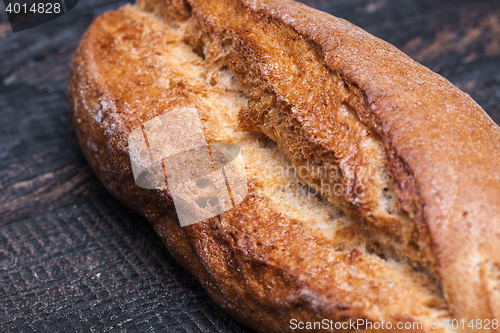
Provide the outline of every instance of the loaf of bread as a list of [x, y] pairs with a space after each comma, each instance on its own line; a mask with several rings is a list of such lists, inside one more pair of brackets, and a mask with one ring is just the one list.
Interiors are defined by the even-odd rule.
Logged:
[[[343, 20], [289, 0], [139, 0], [137, 4], [101, 15], [86, 32], [73, 59], [69, 89], [72, 118], [84, 155], [101, 181], [111, 193], [132, 210], [146, 217], [173, 256], [202, 283], [208, 294], [235, 319], [261, 332], [288, 332], [294, 329], [292, 322], [344, 322], [363, 320], [365, 330], [377, 330], [370, 323], [390, 322], [395, 332], [397, 323], [424, 323], [406, 331], [454, 331], [442, 324], [451, 319], [464, 320], [457, 330], [468, 331], [469, 320], [500, 320], [500, 129], [479, 105], [445, 79], [412, 60], [396, 48]], [[245, 159], [248, 194], [240, 204], [216, 217], [181, 228], [169, 189], [142, 189], [135, 183], [128, 150], [128, 138], [131, 132], [153, 118], [182, 107], [196, 109], [207, 141], [237, 143]], [[437, 320], [441, 323], [438, 330], [428, 327]], [[499, 326], [489, 325], [491, 332]]]

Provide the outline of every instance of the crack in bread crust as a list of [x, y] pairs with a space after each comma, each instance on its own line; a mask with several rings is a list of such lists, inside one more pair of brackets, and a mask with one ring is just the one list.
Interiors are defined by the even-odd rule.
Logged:
[[[83, 152], [95, 172], [111, 193], [129, 207], [149, 220], [174, 257], [197, 277], [209, 294], [236, 319], [260, 331], [290, 331], [289, 320], [320, 321], [324, 318], [339, 321], [362, 318], [372, 321], [422, 321], [449, 318], [449, 308], [440, 290], [441, 262], [434, 260], [424, 209], [429, 205], [420, 189], [419, 176], [397, 134], [379, 114], [378, 93], [340, 66], [333, 72], [331, 54], [312, 32], [301, 32], [299, 9], [306, 15], [317, 15], [319, 23], [329, 20], [305, 7], [287, 2], [291, 7], [285, 10], [273, 1], [226, 1], [176, 1], [144, 0], [135, 6], [104, 14], [89, 29], [75, 54], [70, 77], [70, 100], [73, 120]], [[195, 106], [198, 110], [208, 140], [233, 142], [241, 146], [246, 162], [250, 194], [242, 204], [216, 218], [183, 228], [179, 228], [169, 191], [140, 190], [134, 183], [127, 148], [127, 135], [140, 124], [179, 106]], [[498, 286], [498, 265], [493, 259], [482, 266], [482, 285], [490, 300], [489, 311], [494, 311]], [[322, 183], [345, 186], [347, 195], [337, 196], [323, 190], [320, 197], [312, 195]], [[368, 39], [373, 38], [342, 21], [336, 28]], [[355, 166], [378, 166], [373, 177], [364, 177]], [[464, 311], [454, 297], [447, 293], [453, 311]], [[354, 192], [358, 183], [366, 187], [363, 192]], [[377, 44], [380, 49], [395, 51], [387, 46]], [[297, 18], [294, 22], [286, 15], [287, 11]], [[427, 273], [419, 271], [415, 266], [421, 265]], [[237, 15], [225, 15], [231, 8]], [[450, 282], [443, 282], [446, 294]], [[441, 242], [433, 248], [443, 249]]]
[[[212, 14], [206, 17], [202, 14], [192, 16], [188, 22], [185, 40], [204, 55], [210, 72], [219, 72], [226, 67], [240, 80], [239, 88], [249, 96], [249, 106], [239, 113], [240, 124], [248, 130], [257, 129], [273, 139], [292, 162], [302, 182], [310, 185], [326, 199], [343, 209], [351, 219], [367, 228], [365, 233], [375, 235], [369, 247], [381, 255], [399, 260], [409, 260], [417, 267], [423, 268], [439, 283], [439, 277], [435, 276], [434, 257], [431, 250], [431, 242], [427, 228], [421, 221], [408, 216], [416, 217], [416, 209], [406, 209], [409, 205], [401, 207], [392, 174], [387, 171], [387, 158], [382, 140], [374, 127], [368, 127], [359, 120], [358, 114], [366, 114], [368, 106], [363, 92], [356, 86], [328, 68], [321, 52], [315, 44], [278, 20], [254, 13], [245, 6], [233, 1], [230, 8], [218, 7], [204, 10]], [[219, 17], [217, 11], [248, 11], [242, 16]], [[392, 162], [390, 170], [396, 170], [396, 165]], [[342, 194], [335, 193], [338, 188], [342, 189]]]

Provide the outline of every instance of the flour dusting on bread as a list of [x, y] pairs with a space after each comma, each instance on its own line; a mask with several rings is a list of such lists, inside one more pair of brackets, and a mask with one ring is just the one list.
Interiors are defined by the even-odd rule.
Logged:
[[[84, 154], [106, 187], [125, 204], [148, 218], [176, 259], [193, 272], [214, 299], [236, 318], [260, 331], [288, 331], [290, 319], [318, 320], [328, 318], [339, 321], [361, 318], [371, 321], [424, 322], [447, 319], [464, 309], [443, 277], [422, 208], [425, 199], [417, 190], [418, 179], [402, 157], [408, 148], [395, 145], [394, 127], [387, 133], [387, 122], [380, 122], [376, 97], [397, 99], [390, 90], [374, 93], [378, 87], [361, 87], [347, 71], [351, 63], [332, 64], [336, 59], [321, 38], [335, 44], [337, 36], [316, 36], [320, 30], [301, 27], [299, 11], [319, 18], [314, 24], [327, 25], [329, 18], [292, 2], [230, 0], [226, 1], [141, 0], [138, 4], [105, 14], [97, 19], [84, 38], [75, 57], [70, 83], [73, 117]], [[179, 227], [168, 191], [144, 191], [134, 185], [125, 143], [132, 130], [143, 123], [176, 107], [196, 108], [207, 141], [235, 143], [240, 146], [245, 160], [249, 194], [242, 204], [214, 219], [183, 228]], [[492, 260], [480, 263], [481, 283], [492, 310], [498, 305], [498, 264]], [[342, 20], [328, 22], [338, 35], [368, 39], [386, 58], [396, 51]], [[363, 42], [353, 59], [364, 59]], [[404, 64], [411, 61], [396, 53], [396, 60]], [[293, 8], [293, 14], [285, 15], [285, 4]], [[429, 331], [425, 323], [419, 331]]]

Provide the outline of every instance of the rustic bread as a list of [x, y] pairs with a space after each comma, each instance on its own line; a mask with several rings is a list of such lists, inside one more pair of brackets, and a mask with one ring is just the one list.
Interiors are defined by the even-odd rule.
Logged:
[[[291, 332], [290, 320], [307, 321], [363, 319], [375, 322], [423, 322], [423, 327], [408, 331], [428, 331], [430, 321], [451, 319], [492, 319], [500, 317], [500, 129], [472, 99], [443, 78], [415, 62], [394, 47], [343, 20], [288, 0], [141, 0], [135, 5], [101, 15], [87, 31], [73, 59], [69, 89], [72, 118], [83, 152], [99, 178], [116, 198], [149, 220], [173, 256], [200, 281], [211, 297], [236, 319], [262, 332]], [[143, 190], [134, 183], [127, 147], [128, 134], [143, 123], [174, 108], [187, 106], [197, 108], [207, 140], [237, 143], [245, 158], [249, 195], [240, 205], [214, 219], [180, 228], [169, 190]]]

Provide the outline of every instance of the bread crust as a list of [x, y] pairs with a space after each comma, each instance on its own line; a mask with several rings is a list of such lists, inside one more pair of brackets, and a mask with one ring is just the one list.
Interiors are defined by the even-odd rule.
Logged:
[[[424, 332], [429, 318], [491, 319], [500, 317], [499, 281], [500, 245], [500, 176], [499, 171], [500, 129], [472, 99], [443, 78], [415, 62], [395, 48], [345, 21], [290, 1], [253, 0], [193, 1], [141, 1], [139, 5], [104, 14], [95, 21], [83, 38], [73, 60], [69, 90], [73, 122], [84, 154], [95, 172], [111, 193], [127, 206], [149, 220], [173, 256], [200, 281], [212, 298], [235, 318], [259, 331], [289, 332], [291, 319], [307, 321], [362, 319], [391, 322], [422, 321]], [[197, 83], [161, 59], [164, 45], [176, 43], [205, 54], [206, 59], [194, 59], [209, 69], [217, 68], [216, 60], [227, 37], [231, 37], [233, 50], [223, 63], [247, 80], [250, 90], [264, 87], [271, 92], [285, 118], [270, 115], [257, 108], [248, 107], [238, 115], [241, 125], [249, 131], [258, 130], [275, 140], [294, 164], [299, 163], [298, 150], [309, 160], [330, 153], [344, 170], [372, 163], [381, 163], [394, 180], [400, 209], [407, 217], [397, 219], [387, 218], [373, 207], [377, 193], [360, 196], [351, 190], [337, 203], [355, 223], [388, 227], [403, 218], [406, 224], [395, 225], [395, 229], [409, 228], [409, 234], [416, 235], [419, 249], [407, 264], [398, 264], [354, 248], [339, 251], [324, 245], [332, 243], [303, 221], [291, 218], [274, 206], [268, 197], [262, 195], [250, 179], [248, 196], [242, 204], [216, 218], [183, 228], [179, 226], [169, 191], [142, 190], [134, 182], [127, 149], [128, 134], [142, 123], [178, 106], [195, 105], [201, 109], [210, 109], [198, 96], [219, 93], [207, 82]], [[328, 80], [339, 79], [346, 87], [346, 98], [338, 105], [348, 105], [354, 120], [348, 124], [357, 133], [351, 138], [318, 140], [327, 129], [315, 120], [330, 116], [331, 109], [320, 109], [317, 99], [305, 100], [305, 96], [317, 98], [325, 87], [317, 87], [310, 93], [273, 80], [270, 46], [283, 53], [295, 51], [288, 45], [269, 45], [257, 34], [262, 27], [270, 27], [265, 33], [279, 41], [297, 37], [314, 58], [308, 69], [311, 74], [315, 67]], [[368, 133], [382, 144], [383, 154], [363, 151], [360, 136]], [[354, 190], [357, 179], [354, 171], [341, 180]], [[285, 60], [286, 76], [314, 78], [310, 73], [291, 73]], [[183, 35], [170, 26], [183, 24], [187, 27]], [[207, 124], [206, 137], [217, 137]], [[279, 127], [276, 121], [284, 121], [295, 125]], [[427, 273], [420, 273], [414, 265], [421, 265]], [[351, 232], [362, 232], [366, 229], [354, 227]], [[345, 143], [345, 151], [335, 148]], [[367, 189], [378, 187], [368, 182]], [[340, 99], [332, 95], [332, 104]], [[294, 142], [299, 137], [302, 146]]]

